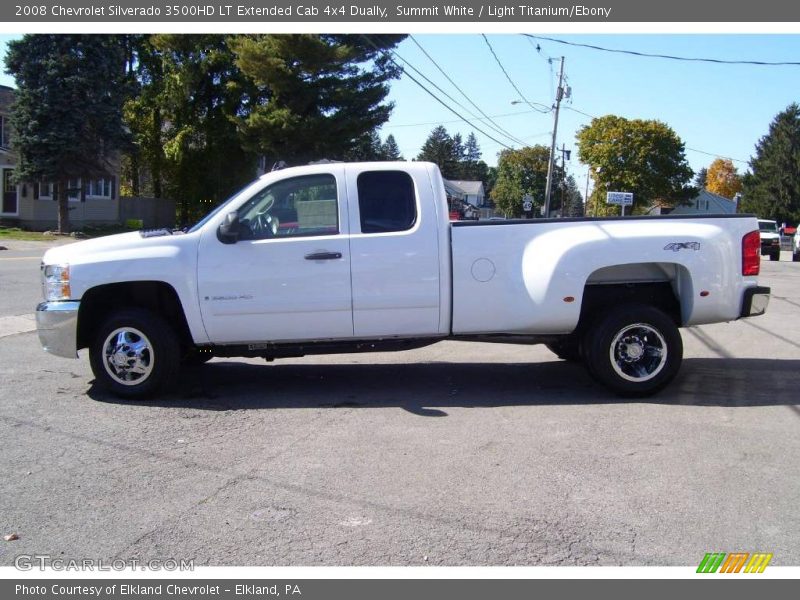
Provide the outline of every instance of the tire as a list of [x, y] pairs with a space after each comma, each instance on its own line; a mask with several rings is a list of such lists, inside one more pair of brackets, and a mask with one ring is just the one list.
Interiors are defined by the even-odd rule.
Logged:
[[778, 253], [771, 253], [770, 256], [770, 260], [773, 261], [779, 261], [780, 259], [780, 252], [776, 252]]
[[581, 362], [582, 358], [579, 338], [572, 336], [565, 336], [564, 338], [554, 342], [546, 344], [546, 347], [557, 356], [561, 359], [570, 362]]
[[792, 261], [795, 262], [800, 262], [800, 252], [796, 251], [793, 251], [792, 257]]
[[585, 361], [593, 377], [616, 394], [627, 397], [644, 397], [654, 394], [666, 386], [676, 375], [681, 365], [683, 352], [682, 340], [675, 322], [662, 311], [646, 305], [630, 304], [616, 308], [597, 322], [587, 333], [583, 345]]
[[164, 390], [176, 380], [180, 361], [180, 348], [176, 334], [164, 319], [149, 311], [137, 308], [119, 309], [111, 314], [98, 329], [90, 348], [90, 364], [98, 384], [120, 397], [130, 399], [140, 399], [150, 397]]

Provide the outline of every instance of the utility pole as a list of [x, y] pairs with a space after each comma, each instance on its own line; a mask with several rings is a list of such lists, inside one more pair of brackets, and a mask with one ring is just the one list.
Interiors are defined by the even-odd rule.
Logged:
[[591, 166], [587, 167], [586, 185], [586, 189], [584, 197], [584, 216], [589, 206], [589, 196], [588, 198], [589, 189]]
[[555, 154], [557, 133], [560, 105], [564, 92], [562, 85], [563, 81], [564, 65], [564, 57], [562, 56], [560, 60], [560, 66], [559, 79], [556, 94], [554, 124], [550, 152], [546, 185], [544, 206], [545, 210], [545, 218], [548, 218], [550, 214], [550, 205]]

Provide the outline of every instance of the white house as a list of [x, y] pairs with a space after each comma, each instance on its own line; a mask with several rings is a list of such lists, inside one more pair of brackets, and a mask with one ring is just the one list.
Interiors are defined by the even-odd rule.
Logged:
[[693, 198], [686, 204], [680, 205], [670, 208], [656, 206], [652, 207], [648, 210], [648, 214], [656, 215], [660, 214], [664, 215], [668, 214], [675, 215], [706, 214], [735, 214], [737, 211], [737, 203], [731, 200], [703, 189]]

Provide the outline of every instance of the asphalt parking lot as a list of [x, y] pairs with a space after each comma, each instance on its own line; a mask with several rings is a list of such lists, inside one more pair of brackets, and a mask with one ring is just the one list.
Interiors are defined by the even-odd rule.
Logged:
[[194, 559], [196, 565], [696, 565], [706, 552], [772, 552], [774, 565], [800, 565], [800, 406], [800, 267], [786, 251], [778, 264], [763, 260], [761, 281], [774, 291], [768, 313], [760, 318], [683, 330], [686, 358], [679, 378], [659, 396], [643, 401], [619, 400], [594, 384], [581, 367], [560, 361], [545, 348], [448, 342], [406, 353], [317, 357], [278, 361], [219, 359], [184, 373], [176, 393], [148, 403], [125, 403], [96, 390], [86, 357], [73, 361], [46, 355], [26, 322], [39, 297], [37, 268], [42, 245], [4, 243], [10, 249], [0, 252], [0, 486], [0, 535], [17, 533], [19, 540], [0, 543], [0, 565], [11, 565], [20, 554], [46, 554], [67, 559]]

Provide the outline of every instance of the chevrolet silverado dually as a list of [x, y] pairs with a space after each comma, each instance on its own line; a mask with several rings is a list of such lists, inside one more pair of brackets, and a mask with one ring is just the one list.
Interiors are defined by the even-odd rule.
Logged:
[[583, 362], [595, 379], [618, 394], [644, 396], [658, 391], [674, 379], [682, 360], [681, 327], [734, 320], [765, 313], [771, 290], [758, 285], [760, 241], [757, 219], [748, 215], [594, 218], [451, 222], [441, 173], [434, 164], [420, 162], [330, 163], [290, 168], [266, 174], [230, 198], [188, 231], [145, 230], [89, 240], [48, 250], [41, 265], [44, 300], [36, 310], [40, 342], [49, 353], [74, 358], [85, 347], [97, 382], [122, 398], [152, 397], [176, 381], [180, 365], [201, 363], [212, 357], [262, 357], [268, 360], [317, 354], [414, 349], [446, 339], [523, 344], [544, 343], [561, 358]]

